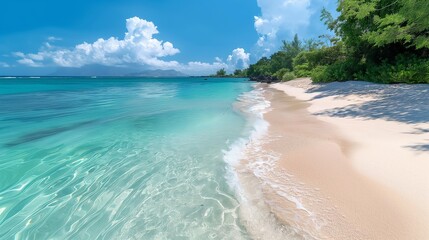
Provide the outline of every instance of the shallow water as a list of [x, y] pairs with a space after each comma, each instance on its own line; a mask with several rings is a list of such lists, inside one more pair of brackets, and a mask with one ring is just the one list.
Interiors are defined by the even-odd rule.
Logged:
[[241, 95], [252, 90], [252, 84], [242, 79], [205, 79], [193, 78], [163, 79], [73, 79], [69, 78], [23, 79], [0, 79], [0, 239], [248, 239], [249, 235], [240, 216], [240, 206], [229, 177], [229, 167], [224, 160], [224, 153], [234, 141], [249, 134], [249, 122], [234, 108], [234, 104]]

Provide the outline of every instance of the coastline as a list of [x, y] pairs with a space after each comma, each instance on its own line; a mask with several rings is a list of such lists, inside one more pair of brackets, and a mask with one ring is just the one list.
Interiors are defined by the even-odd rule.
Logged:
[[[270, 110], [263, 115], [269, 126], [265, 135], [259, 137], [258, 141], [251, 141], [245, 145], [245, 152], [239, 165], [234, 167], [246, 196], [273, 214], [273, 218], [281, 221], [286, 229], [280, 230], [292, 239], [425, 239], [429, 237], [427, 226], [429, 219], [429, 180], [427, 176], [429, 153], [425, 147], [429, 136], [429, 119], [420, 119], [413, 121], [396, 121], [384, 118], [381, 111], [379, 117], [346, 116], [339, 114], [344, 109], [355, 108], [383, 98], [386, 84], [381, 86], [382, 92], [363, 91], [366, 93], [359, 94], [346, 88], [364, 85], [356, 81], [347, 85], [314, 85], [307, 79], [298, 79], [291, 82], [265, 85], [265, 97], [270, 103]], [[257, 201], [258, 196], [264, 200]]]

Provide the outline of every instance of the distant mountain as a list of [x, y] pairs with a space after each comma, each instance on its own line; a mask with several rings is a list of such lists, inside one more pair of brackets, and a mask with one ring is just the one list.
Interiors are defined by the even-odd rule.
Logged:
[[49, 76], [113, 76], [141, 77], [183, 77], [187, 75], [175, 70], [142, 70], [137, 67], [118, 67], [99, 65], [89, 65], [78, 68], [69, 68], [63, 67], [58, 69]]
[[78, 68], [71, 68], [63, 67], [59, 68], [54, 72], [49, 75], [54, 76], [124, 76], [136, 70], [132, 69], [120, 67], [115, 67], [100, 65], [88, 65]]

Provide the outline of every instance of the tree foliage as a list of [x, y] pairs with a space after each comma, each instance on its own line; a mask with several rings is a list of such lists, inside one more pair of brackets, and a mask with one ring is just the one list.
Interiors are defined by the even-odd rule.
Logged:
[[324, 82], [354, 80], [366, 80], [383, 83], [429, 83], [429, 0], [340, 0], [337, 7], [338, 17], [334, 18], [330, 12], [325, 9], [322, 10], [320, 19], [334, 35], [326, 34], [319, 37], [319, 42], [312, 39], [301, 41], [296, 34], [291, 41], [284, 41], [280, 50], [269, 57], [264, 57], [248, 68], [247, 75], [251, 77], [272, 76], [280, 80], [296, 76], [300, 77], [311, 76], [314, 81]]
[[[331, 50], [321, 49], [318, 54], [308, 54], [306, 58], [310, 68], [315, 67], [319, 69], [312, 71], [313, 81], [336, 81], [358, 79], [386, 83], [429, 83], [428, 77], [429, 35], [429, 1], [424, 0], [343, 0], [338, 2], [339, 17], [335, 20], [326, 9], [322, 10], [321, 19], [329, 29], [335, 32], [339, 39]], [[341, 45], [343, 49], [339, 52], [333, 48]], [[315, 65], [315, 61], [321, 64]], [[300, 68], [303, 65], [296, 65]]]
[[382, 47], [397, 43], [405, 47], [413, 47], [417, 49], [429, 48], [429, 1], [425, 0], [398, 0], [394, 1], [388, 0], [348, 0], [346, 1], [341, 1], [338, 8], [341, 12], [339, 29], [343, 37], [347, 37], [355, 31], [353, 35], [359, 34], [359, 40], [367, 41], [375, 47]]
[[293, 70], [293, 59], [301, 52], [306, 48], [309, 49], [313, 49], [317, 48], [319, 43], [313, 40], [309, 40], [304, 43], [298, 39], [298, 35], [295, 35], [293, 41], [283, 41], [283, 46], [282, 44], [281, 50], [271, 55], [269, 58], [265, 57], [261, 58], [256, 64], [251, 64], [248, 70], [248, 74], [250, 77], [269, 76], [274, 76], [281, 80], [282, 76], [276, 74], [279, 70], [283, 69], [287, 69], [289, 72]]
[[224, 77], [228, 74], [226, 74], [226, 70], [222, 68], [223, 69], [221, 69], [217, 71], [215, 76], [218, 77]]

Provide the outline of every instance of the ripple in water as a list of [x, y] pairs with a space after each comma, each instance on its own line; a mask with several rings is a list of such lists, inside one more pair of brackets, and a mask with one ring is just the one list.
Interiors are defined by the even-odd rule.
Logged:
[[246, 120], [233, 109], [233, 102], [244, 92], [251, 90], [251, 85], [245, 81], [229, 79], [205, 81], [201, 79], [144, 79], [41, 79], [0, 80], [0, 160], [0, 239], [248, 239], [249, 235], [240, 216], [240, 204], [225, 178], [228, 172], [222, 150], [228, 148], [228, 143], [246, 135]]

